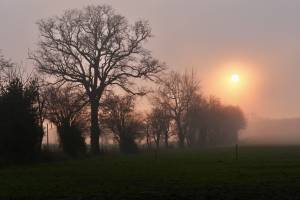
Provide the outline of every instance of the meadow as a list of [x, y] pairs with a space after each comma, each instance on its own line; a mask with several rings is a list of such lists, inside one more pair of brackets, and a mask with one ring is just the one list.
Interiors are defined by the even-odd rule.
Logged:
[[211, 148], [195, 150], [174, 150], [158, 152], [157, 156], [152, 152], [146, 152], [133, 155], [111, 154], [83, 159], [59, 161], [18, 166], [2, 167], [0, 171], [0, 198], [25, 199], [282, 199], [300, 199], [300, 146], [241, 146], [239, 150], [239, 157], [236, 161], [234, 147]]

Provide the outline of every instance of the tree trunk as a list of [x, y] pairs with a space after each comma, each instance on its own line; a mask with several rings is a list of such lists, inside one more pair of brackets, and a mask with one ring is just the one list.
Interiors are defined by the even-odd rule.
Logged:
[[184, 134], [179, 134], [179, 139], [178, 144], [179, 148], [184, 148], [185, 146], [184, 142], [185, 138], [183, 135]]
[[44, 131], [42, 126], [40, 126], [41, 132], [39, 138], [38, 136], [38, 141], [36, 149], [36, 150], [39, 155], [42, 151], [42, 146], [43, 144], [42, 143], [44, 135]]
[[151, 148], [151, 143], [149, 131], [149, 127], [147, 127], [146, 132], [146, 141], [148, 150], [152, 149]]
[[93, 100], [92, 102], [91, 100], [91, 129], [90, 127], [91, 135], [91, 153], [95, 155], [99, 154], [100, 152], [99, 138], [100, 134], [99, 122], [98, 115], [99, 107], [99, 103], [97, 100]]
[[118, 135], [120, 136], [120, 140], [119, 145], [121, 154], [122, 153], [128, 153], [126, 154], [136, 153], [138, 152], [138, 148], [133, 137], [127, 133]]
[[165, 141], [164, 140], [165, 144], [165, 148], [167, 149], [169, 146], [168, 138], [169, 139], [168, 131], [165, 131], [165, 139], [164, 137]]
[[184, 145], [185, 137], [184, 132], [180, 122], [180, 120], [176, 120], [178, 131], [178, 144], [179, 148], [184, 148], [185, 144]]
[[160, 149], [159, 148], [160, 140], [160, 136], [157, 136], [156, 141], [155, 139], [156, 146], [156, 150]]

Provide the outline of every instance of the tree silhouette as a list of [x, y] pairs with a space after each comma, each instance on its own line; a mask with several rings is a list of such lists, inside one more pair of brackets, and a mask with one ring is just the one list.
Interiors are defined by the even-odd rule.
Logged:
[[151, 29], [146, 21], [137, 21], [133, 25], [129, 24], [125, 17], [118, 14], [109, 6], [88, 6], [81, 10], [76, 9], [67, 11], [61, 16], [39, 21], [38, 25], [40, 33], [39, 49], [29, 56], [35, 61], [39, 71], [57, 77], [56, 82], [61, 84], [68, 82], [83, 87], [89, 99], [91, 114], [91, 147], [93, 153], [99, 153], [99, 135], [100, 133], [98, 116], [99, 106], [99, 102], [105, 90], [109, 86], [118, 86], [128, 92], [134, 93], [138, 92], [131, 88], [133, 84], [132, 80], [137, 78], [150, 79], [164, 68], [157, 60], [153, 59], [149, 51], [143, 47], [144, 42], [148, 40], [151, 36]]
[[163, 136], [164, 140], [164, 143], [166, 148], [168, 148], [169, 144], [169, 132], [170, 128], [171, 118], [169, 111], [158, 104], [156, 107], [154, 107], [149, 115], [147, 120], [149, 125], [148, 130], [151, 134], [153, 138], [156, 145], [156, 148], [159, 149], [160, 142]]
[[159, 86], [158, 91], [156, 97], [156, 101], [160, 103], [164, 108], [168, 109], [173, 120], [174, 120], [177, 127], [178, 144], [181, 148], [185, 146], [185, 142], [187, 131], [187, 123], [184, 119], [188, 111], [194, 97], [199, 90], [199, 85], [198, 80], [196, 80], [192, 72], [191, 74], [187, 73], [182, 74], [173, 71], [159, 81]]
[[246, 127], [246, 121], [242, 111], [239, 107], [233, 106], [229, 106], [223, 105], [219, 99], [213, 96], [212, 96], [207, 99], [202, 98], [198, 96], [198, 100], [194, 101], [189, 112], [187, 114], [188, 125], [187, 138], [188, 143], [194, 146], [201, 146], [208, 145], [212, 146], [219, 145], [229, 145], [236, 144], [238, 140], [238, 131]]
[[30, 160], [37, 157], [40, 152], [40, 143], [39, 141], [43, 134], [42, 127], [39, 126], [38, 117], [38, 111], [36, 106], [38, 90], [37, 84], [35, 80], [30, 80], [26, 83], [23, 83], [20, 78], [14, 77], [5, 85], [3, 87], [0, 94], [0, 108], [1, 112], [0, 119], [0, 154], [7, 159], [11, 159], [16, 161], [25, 160]]
[[85, 125], [84, 121], [85, 116], [83, 116], [83, 109], [87, 102], [85, 95], [81, 91], [75, 90], [69, 87], [60, 88], [56, 88], [52, 86], [46, 89], [43, 94], [45, 102], [46, 114], [46, 118], [52, 122], [56, 125], [59, 138], [60, 145], [62, 146], [64, 152], [72, 156], [77, 156], [81, 154], [84, 154], [86, 150], [85, 139], [83, 134]]
[[244, 115], [242, 111], [239, 107], [233, 106], [225, 106], [223, 109], [223, 135], [223, 143], [230, 144], [237, 144], [238, 140], [238, 132], [246, 127], [246, 120]]
[[[164, 77], [162, 77], [158, 83], [158, 88], [153, 97], [153, 103], [154, 107], [151, 112], [148, 118], [147, 135], [152, 134], [157, 147], [158, 147], [161, 139], [162, 133], [164, 129], [162, 125], [162, 110], [166, 110], [170, 118], [169, 124], [175, 124], [175, 134], [177, 132], [178, 146], [183, 148], [185, 144], [192, 147], [200, 147], [208, 145], [231, 145], [237, 143], [238, 139], [238, 131], [246, 127], [246, 121], [242, 111], [239, 107], [223, 105], [219, 99], [213, 96], [206, 98], [199, 92], [199, 82], [194, 76], [193, 72], [190, 73], [186, 72], [182, 74], [175, 72], [171, 72]], [[147, 143], [151, 142], [147, 136]]]
[[202, 131], [205, 126], [205, 122], [207, 117], [208, 112], [207, 111], [207, 106], [206, 99], [204, 98], [200, 95], [199, 94], [195, 94], [192, 99], [189, 107], [184, 117], [186, 128], [187, 133], [186, 134], [186, 140], [188, 145], [192, 147], [198, 146], [203, 140], [205, 140], [206, 136]]
[[141, 135], [143, 131], [143, 124], [141, 118], [138, 114], [134, 112], [135, 102], [134, 96], [130, 95], [120, 96], [109, 93], [106, 97], [103, 103], [103, 112], [101, 113], [103, 121], [108, 128], [112, 131], [115, 136], [115, 139], [119, 142], [120, 151], [124, 153], [132, 153], [137, 152], [137, 145], [135, 139]]

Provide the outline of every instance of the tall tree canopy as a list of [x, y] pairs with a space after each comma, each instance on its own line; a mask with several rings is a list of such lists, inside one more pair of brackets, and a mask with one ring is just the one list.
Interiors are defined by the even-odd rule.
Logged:
[[131, 25], [125, 17], [118, 14], [109, 6], [104, 5], [102, 6], [90, 6], [80, 9], [67, 10], [62, 16], [41, 20], [38, 23], [40, 38], [36, 52], [31, 53], [30, 58], [34, 60], [40, 72], [54, 76], [56, 78], [55, 83], [63, 84], [69, 82], [84, 88], [89, 99], [91, 110], [91, 147], [93, 153], [99, 153], [99, 135], [100, 133], [98, 121], [99, 102], [105, 90], [108, 86], [118, 86], [128, 92], [137, 93], [132, 88], [133, 80], [138, 78], [151, 79], [165, 67], [152, 57], [150, 52], [142, 46], [151, 36], [151, 30], [147, 21], [138, 21]]

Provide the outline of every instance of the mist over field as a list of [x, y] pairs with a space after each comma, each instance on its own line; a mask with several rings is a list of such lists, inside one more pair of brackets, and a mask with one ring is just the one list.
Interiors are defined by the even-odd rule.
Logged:
[[262, 145], [266, 144], [271, 145], [296, 145], [300, 144], [300, 118], [287, 118], [277, 119], [267, 118], [251, 117], [253, 118], [248, 118], [247, 127], [246, 129], [240, 132], [240, 142], [247, 145], [258, 144]]
[[[273, 119], [265, 118], [251, 118], [253, 119], [248, 119], [247, 124], [247, 129], [240, 131], [239, 136], [239, 143], [242, 145], [300, 145], [300, 118]], [[58, 140], [57, 133], [54, 126], [49, 129], [49, 142], [52, 144], [58, 144]], [[43, 142], [46, 143], [46, 138], [44, 138]], [[114, 142], [111, 139], [110, 142]]]

